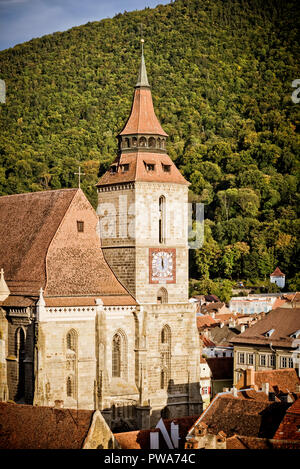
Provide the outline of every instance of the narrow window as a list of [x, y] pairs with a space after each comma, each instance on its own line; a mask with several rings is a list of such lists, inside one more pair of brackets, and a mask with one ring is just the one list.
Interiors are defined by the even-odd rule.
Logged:
[[260, 365], [262, 366], [266, 366], [266, 356], [264, 355], [260, 355]]
[[161, 380], [160, 385], [161, 389], [164, 389], [166, 386], [166, 374], [162, 369], [161, 371], [161, 375], [160, 382]]
[[165, 242], [165, 197], [163, 196], [162, 195], [159, 199], [159, 243], [161, 243], [161, 244]]
[[239, 353], [239, 362], [240, 364], [244, 364], [245, 362], [245, 354], [243, 353]]
[[248, 363], [249, 365], [253, 365], [253, 357], [254, 359], [253, 354], [248, 354]]
[[275, 355], [270, 355], [269, 358], [269, 366], [271, 367], [275, 367]]
[[84, 232], [84, 222], [82, 221], [77, 221], [77, 231], [80, 232]]
[[74, 392], [73, 379], [70, 375], [67, 379], [67, 396], [69, 397], [73, 397]]
[[120, 377], [121, 375], [121, 338], [119, 334], [115, 334], [113, 338], [112, 357], [112, 376], [115, 377]]

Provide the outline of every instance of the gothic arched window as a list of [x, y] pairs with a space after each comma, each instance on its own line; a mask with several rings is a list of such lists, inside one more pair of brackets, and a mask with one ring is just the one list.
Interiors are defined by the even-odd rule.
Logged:
[[157, 303], [160, 304], [164, 304], [168, 303], [168, 294], [167, 290], [163, 287], [161, 288], [160, 288], [157, 294]]
[[71, 351], [76, 352], [77, 348], [77, 334], [75, 330], [73, 329], [71, 329], [67, 334], [66, 338], [67, 348], [69, 350], [73, 350]]
[[118, 330], [113, 337], [112, 344], [112, 377], [117, 377], [122, 378], [126, 380], [127, 378], [127, 341], [126, 334], [122, 330]]

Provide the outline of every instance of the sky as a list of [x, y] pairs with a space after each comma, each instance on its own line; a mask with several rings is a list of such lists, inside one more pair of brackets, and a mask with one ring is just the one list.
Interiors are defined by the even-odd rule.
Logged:
[[117, 14], [125, 11], [141, 10], [147, 7], [153, 8], [158, 5], [170, 3], [170, 0], [0, 0], [0, 50], [6, 49], [13, 46], [47, 34], [59, 31], [64, 31], [72, 27], [107, 18], [111, 18]]

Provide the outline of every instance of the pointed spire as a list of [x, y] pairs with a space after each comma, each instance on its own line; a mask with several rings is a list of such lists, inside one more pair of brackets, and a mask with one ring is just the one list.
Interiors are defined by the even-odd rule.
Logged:
[[144, 39], [141, 39], [142, 48], [142, 52], [140, 68], [139, 70], [138, 81], [136, 85], [136, 87], [150, 87], [147, 76], [147, 74], [144, 56], [143, 49]]
[[0, 301], [3, 301], [9, 296], [10, 292], [10, 291], [5, 281], [4, 276], [4, 272], [3, 268], [1, 268], [0, 275]]

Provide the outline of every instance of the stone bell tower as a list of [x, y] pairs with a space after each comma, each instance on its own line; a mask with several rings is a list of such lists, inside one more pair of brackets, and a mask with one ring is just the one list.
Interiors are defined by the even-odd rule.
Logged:
[[143, 51], [130, 115], [123, 129], [118, 136], [119, 147], [118, 154], [110, 169], [101, 178], [97, 185], [99, 197], [98, 213], [101, 227], [101, 243], [105, 258], [118, 278], [141, 304], [150, 303], [180, 303], [188, 301], [188, 256], [187, 233], [187, 214], [188, 184], [167, 154], [166, 149], [167, 134], [162, 128], [155, 114], [152, 100], [151, 89], [148, 81]]
[[160, 417], [173, 418], [201, 413], [202, 401], [199, 389], [200, 349], [195, 308], [188, 300], [188, 243], [187, 216], [188, 184], [166, 152], [166, 134], [155, 115], [143, 52], [130, 115], [123, 129], [118, 136], [119, 147], [117, 156], [109, 169], [98, 182], [98, 213], [100, 225], [101, 246], [106, 260], [117, 277], [136, 299], [139, 305], [131, 318], [120, 315], [107, 321], [112, 329], [123, 324], [124, 331], [135, 340], [134, 349], [128, 350], [128, 357], [135, 362], [136, 384], [140, 392], [139, 404], [136, 408], [138, 428], [148, 428], [147, 418], [151, 425], [156, 425]]

